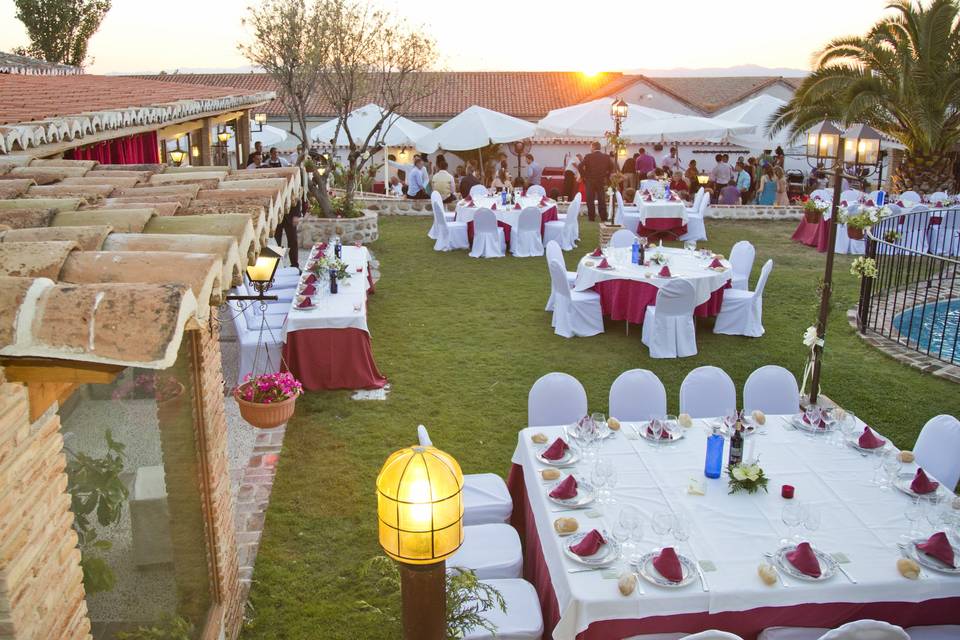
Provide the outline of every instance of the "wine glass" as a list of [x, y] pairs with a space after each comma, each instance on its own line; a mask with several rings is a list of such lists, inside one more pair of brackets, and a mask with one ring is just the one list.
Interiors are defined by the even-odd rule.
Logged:
[[641, 526], [641, 515], [639, 509], [631, 505], [624, 505], [620, 511], [618, 522], [619, 525], [627, 531], [627, 539], [624, 541], [620, 541], [622, 549], [628, 547], [632, 549], [635, 545], [634, 541], [636, 529]]
[[678, 512], [674, 514], [672, 520], [671, 533], [676, 543], [678, 553], [680, 552], [682, 543], [687, 541], [690, 537], [690, 521], [686, 514]]
[[923, 501], [919, 498], [912, 498], [905, 509], [904, 514], [910, 525], [908, 533], [908, 539], [912, 540], [918, 536], [918, 523], [924, 515], [924, 508]]
[[892, 449], [885, 449], [883, 453], [878, 456], [882, 459], [881, 466], [883, 474], [883, 483], [881, 487], [882, 490], [889, 490], [893, 488], [900, 472], [901, 464], [897, 453]]
[[651, 528], [658, 537], [658, 548], [663, 549], [663, 537], [672, 530], [672, 523], [673, 517], [672, 512], [662, 509], [654, 513], [651, 523]]
[[664, 416], [663, 425], [663, 432], [667, 434], [668, 441], [672, 441], [679, 427], [677, 420], [677, 416], [672, 415], [668, 415]]
[[590, 472], [590, 479], [596, 491], [596, 500], [597, 504], [603, 504], [604, 499], [603, 495], [603, 491], [607, 478], [605, 471], [601, 466], [601, 461], [597, 460]]
[[696, 241], [684, 241], [683, 246], [686, 251], [693, 253], [696, 251]]
[[664, 426], [662, 418], [659, 414], [650, 415], [649, 426], [650, 435], [652, 436], [654, 445], [659, 445], [661, 436], [662, 436]]
[[732, 434], [732, 433], [739, 418], [739, 414], [734, 406], [729, 408], [725, 409], [722, 419], [723, 426], [728, 434]]
[[794, 500], [789, 500], [783, 506], [781, 515], [781, 519], [787, 528], [787, 535], [779, 541], [781, 547], [790, 544], [795, 537], [794, 530], [801, 524], [802, 518], [802, 514], [801, 505]]
[[924, 510], [924, 517], [931, 528], [930, 534], [935, 532], [939, 526], [945, 523], [948, 518], [944, 518], [941, 508], [943, 500], [941, 494], [937, 493], [924, 502], [926, 502]]
[[632, 530], [619, 521], [613, 523], [610, 529], [610, 534], [615, 541], [619, 543], [620, 547], [618, 559], [623, 562], [625, 571], [629, 569], [629, 563], [627, 560], [625, 550], [630, 544]]
[[591, 414], [591, 420], [596, 426], [598, 433], [602, 436], [606, 434], [607, 428], [607, 423], [606, 418], [604, 413], [600, 412], [595, 412]]
[[597, 486], [598, 495], [597, 496], [597, 504], [605, 504], [609, 503], [609, 489], [611, 485], [616, 483], [616, 471], [613, 463], [609, 460], [598, 458], [593, 468], [591, 478]]
[[855, 432], [857, 424], [857, 418], [853, 413], [848, 411], [845, 416], [844, 419], [840, 420], [840, 428], [843, 435], [846, 440], [851, 439]]
[[811, 428], [805, 431], [806, 435], [812, 438], [819, 427], [822, 414], [820, 406], [809, 404], [804, 409], [805, 419]]
[[802, 523], [804, 528], [808, 531], [812, 533], [820, 529], [821, 521], [821, 510], [814, 505], [808, 504], [803, 506], [802, 511]]

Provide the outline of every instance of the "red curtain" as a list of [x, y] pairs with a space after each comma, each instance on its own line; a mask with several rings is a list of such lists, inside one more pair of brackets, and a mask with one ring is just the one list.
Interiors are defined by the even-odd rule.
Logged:
[[123, 137], [69, 150], [63, 156], [68, 159], [85, 160], [94, 160], [103, 164], [148, 164], [159, 163], [157, 131], [152, 131]]

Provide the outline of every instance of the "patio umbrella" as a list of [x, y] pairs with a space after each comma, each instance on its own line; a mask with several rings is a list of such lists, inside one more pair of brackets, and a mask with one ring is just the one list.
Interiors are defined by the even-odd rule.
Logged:
[[447, 121], [418, 140], [416, 146], [417, 150], [426, 153], [432, 153], [440, 149], [455, 151], [476, 149], [490, 144], [512, 142], [534, 136], [536, 127], [533, 123], [474, 105]]
[[790, 131], [785, 129], [772, 136], [767, 133], [767, 125], [774, 113], [787, 102], [771, 95], [761, 94], [732, 108], [717, 114], [717, 119], [755, 125], [756, 129], [753, 134], [744, 134], [732, 135], [728, 138], [728, 142], [754, 150], [769, 149], [778, 146], [787, 147], [790, 142]]
[[268, 149], [281, 143], [287, 139], [288, 133], [281, 128], [269, 125], [263, 125], [261, 131], [253, 130], [251, 134], [252, 142], [261, 142], [264, 148]]
[[671, 113], [668, 117], [645, 120], [630, 120], [628, 116], [624, 123], [621, 136], [631, 143], [646, 143], [684, 141], [705, 141], [718, 142], [734, 134], [748, 134], [755, 131], [756, 125], [728, 121], [719, 119]]
[[[547, 115], [537, 123], [537, 134], [543, 136], [549, 135], [602, 139], [606, 132], [613, 130], [614, 126], [611, 114], [611, 106], [614, 98], [601, 98], [592, 101], [563, 108], [551, 110]], [[624, 123], [644, 122], [672, 117], [676, 114], [628, 103], [628, 111]]]

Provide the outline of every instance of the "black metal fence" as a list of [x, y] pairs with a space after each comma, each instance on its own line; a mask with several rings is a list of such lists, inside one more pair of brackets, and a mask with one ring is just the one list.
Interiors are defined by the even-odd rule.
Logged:
[[875, 260], [877, 272], [875, 277], [862, 279], [858, 312], [858, 326], [862, 333], [871, 332], [895, 341], [918, 352], [943, 361], [960, 364], [960, 332], [957, 327], [960, 316], [960, 208], [946, 209], [930, 209], [916, 207], [910, 211], [885, 217], [866, 234], [866, 257]]

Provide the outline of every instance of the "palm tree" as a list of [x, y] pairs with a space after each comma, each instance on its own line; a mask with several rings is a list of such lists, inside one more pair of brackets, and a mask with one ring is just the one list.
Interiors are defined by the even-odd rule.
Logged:
[[804, 80], [791, 101], [772, 117], [769, 126], [772, 133], [788, 127], [796, 135], [825, 119], [847, 124], [864, 122], [906, 146], [903, 160], [892, 177], [895, 189], [902, 191], [910, 189], [927, 193], [952, 189], [954, 170], [952, 152], [960, 137], [960, 8], [955, 0], [932, 0], [927, 6], [911, 0], [895, 0], [886, 6], [893, 13], [877, 22], [866, 35], [836, 38], [815, 56], [815, 70]]

